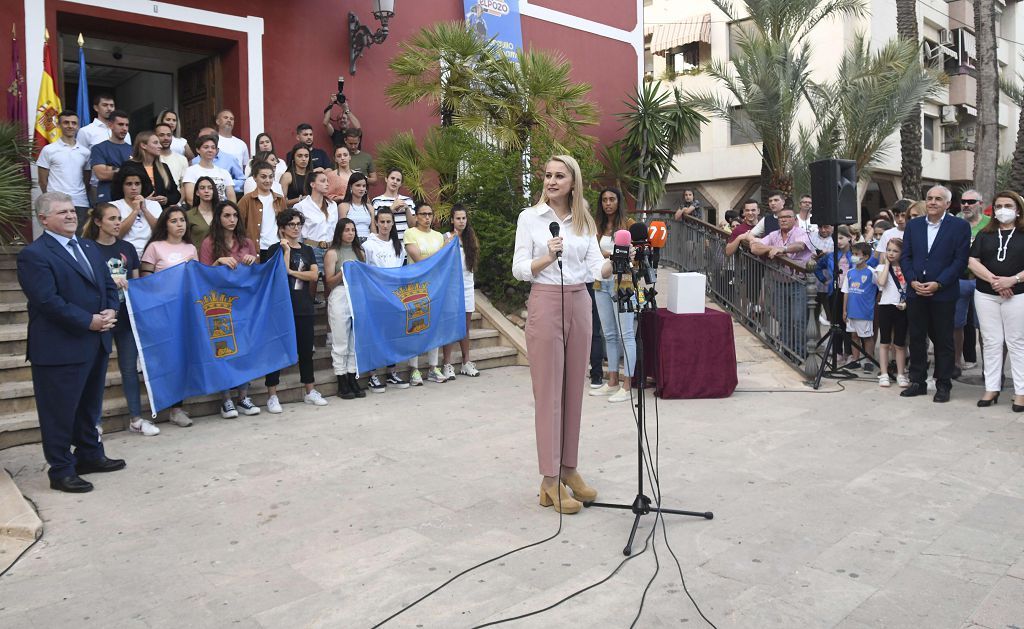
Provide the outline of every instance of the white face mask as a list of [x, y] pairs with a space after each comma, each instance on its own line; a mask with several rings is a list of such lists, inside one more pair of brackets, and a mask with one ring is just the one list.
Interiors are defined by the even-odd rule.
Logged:
[[1000, 208], [995, 210], [994, 214], [997, 221], [1002, 224], [1014, 222], [1016, 218], [1016, 211], [1011, 208]]
[[851, 256], [851, 260], [852, 264], [856, 265], [860, 264], [863, 260], [860, 256]]

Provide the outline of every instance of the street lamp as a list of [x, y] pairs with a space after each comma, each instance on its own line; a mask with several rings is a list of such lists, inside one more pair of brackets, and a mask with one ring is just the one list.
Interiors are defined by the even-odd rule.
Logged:
[[389, 32], [388, 21], [394, 14], [394, 8], [395, 0], [372, 0], [372, 15], [382, 24], [376, 32], [371, 32], [367, 25], [362, 25], [357, 17], [353, 12], [349, 12], [348, 16], [350, 39], [350, 74], [354, 75], [356, 71], [356, 63], [358, 58], [363, 55], [366, 49], [373, 44], [380, 44], [384, 42]]

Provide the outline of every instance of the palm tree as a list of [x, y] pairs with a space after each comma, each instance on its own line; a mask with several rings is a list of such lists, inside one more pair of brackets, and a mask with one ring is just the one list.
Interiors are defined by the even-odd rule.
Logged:
[[18, 124], [6, 121], [0, 121], [0, 243], [8, 243], [20, 239], [20, 230], [31, 217], [30, 181], [27, 174], [28, 161], [31, 149], [24, 127]]
[[437, 116], [450, 111], [452, 125], [489, 137], [507, 150], [522, 151], [528, 147], [531, 134], [547, 135], [555, 141], [555, 146], [565, 151], [591, 141], [582, 130], [597, 123], [597, 109], [587, 98], [591, 86], [571, 80], [571, 65], [563, 57], [540, 51], [520, 52], [518, 63], [510, 59], [492, 41], [483, 41], [467, 31], [461, 22], [435, 24], [422, 30], [402, 46], [402, 50], [389, 64], [397, 79], [384, 90], [393, 106], [402, 107], [421, 102], [431, 103]]
[[1008, 186], [996, 186], [1000, 189], [1024, 190], [1024, 75], [1018, 72], [1016, 81], [1003, 77], [1000, 81], [1000, 88], [1016, 105], [1020, 110], [1015, 148], [1009, 168], [1008, 179]]
[[794, 171], [797, 192], [809, 191], [809, 175], [806, 164], [817, 159], [836, 157], [855, 160], [861, 179], [870, 177], [870, 169], [887, 155], [890, 137], [924, 99], [935, 96], [942, 86], [942, 73], [935, 68], [923, 67], [920, 60], [920, 48], [916, 43], [901, 39], [893, 39], [878, 50], [872, 50], [867, 37], [859, 33], [846, 51], [833, 81], [821, 84], [813, 84], [809, 89], [809, 96], [818, 115], [815, 128], [801, 128], [799, 157], [795, 160]]
[[[902, 189], [904, 198], [916, 199], [920, 195], [923, 152], [922, 123], [922, 112], [920, 103], [917, 103], [900, 127]], [[898, 36], [905, 41], [911, 42], [916, 46], [920, 45], [916, 12], [917, 0], [896, 0]]]
[[974, 169], [974, 187], [987, 199], [991, 199], [996, 191], [995, 186], [996, 171], [998, 162], [998, 144], [999, 140], [998, 117], [999, 85], [998, 62], [996, 52], [996, 9], [994, 0], [976, 0], [974, 5], [978, 63], [977, 100], [978, 112]]
[[675, 170], [674, 158], [682, 149], [685, 142], [699, 134], [701, 124], [706, 123], [707, 119], [686, 102], [680, 89], [674, 86], [671, 91], [666, 91], [661, 82], [644, 84], [629, 98], [627, 111], [616, 115], [622, 120], [626, 134], [615, 151], [607, 151], [605, 156], [618, 157], [627, 173], [619, 176], [625, 179], [626, 189], [637, 201], [638, 208], [647, 209], [654, 205], [664, 194], [669, 173]]
[[[731, 60], [712, 60], [704, 69], [724, 87], [728, 96], [712, 90], [689, 95], [694, 105], [728, 121], [757, 146], [762, 157], [761, 190], [776, 188], [791, 194], [793, 158], [797, 151], [797, 116], [810, 84], [810, 64], [811, 52], [807, 36], [814, 27], [827, 19], [858, 18], [866, 15], [866, 2], [861, 0], [743, 0], [744, 13], [750, 17], [751, 29], [737, 29], [739, 54]], [[728, 0], [711, 0], [731, 20], [740, 20], [745, 16]]]

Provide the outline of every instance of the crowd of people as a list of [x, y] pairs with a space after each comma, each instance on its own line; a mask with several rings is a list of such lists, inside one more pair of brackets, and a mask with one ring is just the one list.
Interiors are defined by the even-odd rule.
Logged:
[[[151, 437], [160, 429], [142, 415], [138, 352], [123, 298], [128, 280], [147, 276], [190, 261], [232, 269], [266, 262], [280, 250], [287, 270], [297, 342], [298, 366], [306, 403], [318, 406], [329, 404], [314, 386], [314, 312], [325, 304], [330, 332], [327, 339], [340, 398], [348, 400], [367, 396], [357, 374], [352, 314], [341, 268], [349, 260], [387, 269], [422, 262], [455, 238], [460, 246], [466, 292], [467, 337], [458, 343], [462, 354], [461, 375], [473, 377], [480, 375], [470, 356], [469, 317], [475, 308], [473, 274], [479, 260], [479, 244], [466, 207], [453, 207], [449, 229], [437, 231], [433, 208], [402, 194], [403, 172], [394, 168], [385, 173], [382, 193], [371, 194], [378, 177], [372, 156], [361, 148], [362, 131], [348, 104], [333, 96], [323, 118], [334, 142], [333, 159], [314, 145], [313, 126], [305, 123], [296, 126], [296, 144], [280, 159], [270, 134], [260, 132], [251, 146], [233, 134], [235, 117], [229, 109], [217, 112], [213, 126], [201, 128], [187, 141], [174, 111], [161, 111], [150, 129], [128, 135], [128, 114], [116, 108], [113, 98], [101, 93], [92, 100], [97, 119], [80, 129], [76, 111], [60, 112], [61, 139], [43, 148], [37, 162], [41, 192], [37, 213], [41, 218], [70, 203], [78, 221], [70, 240], [101, 254], [119, 295], [112, 331], [129, 412], [129, 430]], [[367, 387], [375, 393], [456, 379], [452, 345], [428, 351], [429, 369], [421, 373], [417, 359], [411, 358], [409, 380], [402, 379], [397, 364], [368, 376]], [[223, 393], [220, 415], [225, 418], [259, 414], [246, 381]], [[266, 374], [267, 412], [283, 412], [277, 393], [279, 372]], [[179, 401], [170, 411], [170, 422], [183, 427], [193, 423]]]
[[[728, 211], [721, 226], [730, 233], [724, 254], [734, 256], [742, 249], [767, 258], [782, 256], [814, 272], [817, 277], [820, 321], [823, 325], [839, 325], [844, 335], [837, 349], [837, 367], [874, 375], [876, 371], [879, 387], [890, 387], [895, 383], [905, 398], [934, 392], [934, 402], [948, 402], [953, 381], [978, 363], [977, 338], [980, 332], [985, 391], [976, 404], [984, 408], [997, 403], [1003, 384], [1004, 361], [1009, 361], [1013, 390], [1012, 411], [1024, 413], [1024, 236], [1024, 211], [1024, 200], [1016, 191], [999, 191], [988, 206], [978, 190], [961, 192], [958, 216], [951, 212], [953, 193], [945, 186], [933, 186], [922, 201], [902, 199], [862, 226], [814, 224], [812, 198], [805, 194], [794, 211], [781, 191], [768, 194], [768, 212], [762, 216], [757, 201], [748, 198], [741, 213]], [[929, 344], [934, 364], [929, 378]]]

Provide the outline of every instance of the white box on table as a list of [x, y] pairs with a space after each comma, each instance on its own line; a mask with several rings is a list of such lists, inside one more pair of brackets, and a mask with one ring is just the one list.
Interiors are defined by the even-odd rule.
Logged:
[[705, 309], [706, 278], [704, 274], [693, 272], [680, 272], [670, 274], [667, 296], [667, 309], [674, 314], [704, 313]]

